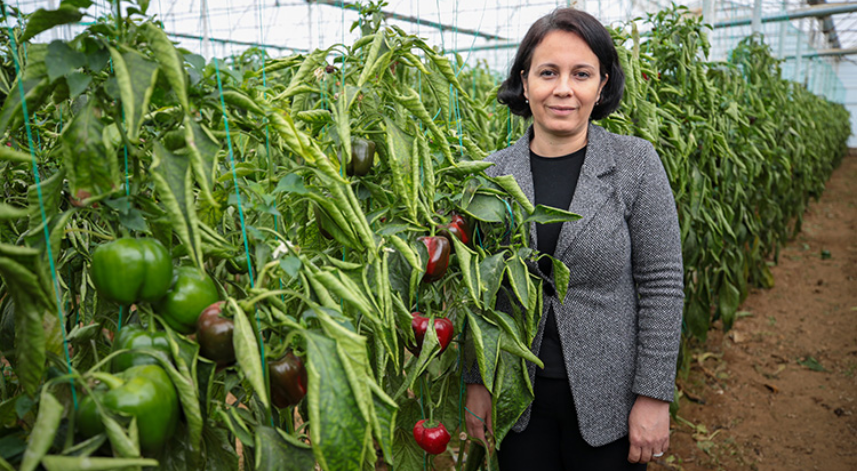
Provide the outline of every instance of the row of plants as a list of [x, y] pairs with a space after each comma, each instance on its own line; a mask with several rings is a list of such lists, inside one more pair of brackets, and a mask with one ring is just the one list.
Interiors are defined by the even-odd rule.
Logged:
[[[621, 112], [605, 119], [604, 126], [616, 132], [637, 135], [653, 142], [665, 165], [676, 200], [680, 220], [685, 274], [685, 349], [696, 340], [703, 341], [715, 321], [726, 331], [733, 326], [738, 308], [752, 286], [771, 288], [774, 282], [768, 264], [776, 262], [780, 247], [800, 230], [803, 213], [811, 198], [819, 198], [829, 177], [847, 152], [847, 140], [850, 134], [850, 115], [844, 106], [813, 94], [800, 84], [783, 79], [780, 63], [761, 35], [744, 37], [724, 62], [709, 61], [708, 26], [684, 7], [674, 7], [648, 16], [649, 33], [641, 37], [634, 28], [614, 36], [629, 47], [620, 49], [628, 80]], [[682, 353], [682, 372], [688, 372], [690, 355]]]
[[[81, 20], [90, 0], [63, 0], [58, 10], [39, 10], [2, 33], [3, 63], [0, 72], [0, 172], [4, 188], [0, 212], [0, 469], [239, 469], [238, 445], [244, 469], [373, 469], [380, 460], [393, 469], [475, 469], [483, 464], [483, 447], [465, 447], [462, 370], [474, 361], [495, 397], [495, 440], [500, 442], [533, 396], [524, 362], [538, 360], [529, 350], [541, 312], [541, 284], [527, 269], [543, 255], [528, 247], [529, 223], [575, 220], [569, 212], [531, 205], [511, 177], [487, 178], [483, 157], [515, 140], [528, 125], [495, 104], [497, 73], [446, 56], [417, 37], [382, 24], [381, 1], [360, 6], [362, 39], [301, 55], [269, 60], [259, 48], [226, 60], [211, 60], [175, 47], [146, 12], [149, 2], [119, 2], [112, 16], [99, 18], [72, 40], [38, 44], [28, 40], [54, 26]], [[633, 28], [613, 31], [629, 81], [621, 110], [601, 123], [610, 130], [641, 136], [654, 142], [667, 168], [679, 208], [687, 277], [687, 337], [702, 338], [717, 317], [728, 327], [749, 285], [772, 283], [766, 261], [795, 230], [807, 199], [818, 194], [843, 153], [849, 127], [846, 111], [782, 79], [776, 62], [757, 38], [740, 45], [728, 63], [706, 62], [703, 26], [677, 8], [649, 17], [653, 32], [641, 39]], [[500, 290], [518, 300], [521, 311], [509, 314], [493, 309]], [[558, 286], [567, 286], [568, 267], [553, 263]], [[6, 6], [4, 17], [22, 15]]]

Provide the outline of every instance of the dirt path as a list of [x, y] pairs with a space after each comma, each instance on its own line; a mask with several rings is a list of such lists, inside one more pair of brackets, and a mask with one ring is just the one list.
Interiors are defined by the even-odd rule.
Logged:
[[779, 265], [772, 268], [776, 284], [772, 290], [754, 290], [741, 308], [742, 316], [728, 334], [712, 330], [708, 341], [696, 356], [690, 377], [679, 382], [685, 394], [678, 414], [682, 419], [673, 425], [672, 446], [666, 457], [648, 469], [655, 471], [673, 470], [852, 471], [857, 470], [857, 153], [853, 152], [834, 173], [821, 200], [812, 203], [805, 216], [802, 233], [781, 251]]

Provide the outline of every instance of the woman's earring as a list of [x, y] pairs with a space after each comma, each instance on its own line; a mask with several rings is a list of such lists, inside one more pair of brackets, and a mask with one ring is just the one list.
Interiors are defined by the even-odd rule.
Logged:
[[528, 104], [529, 102], [529, 100], [527, 99], [525, 99], [525, 103]]

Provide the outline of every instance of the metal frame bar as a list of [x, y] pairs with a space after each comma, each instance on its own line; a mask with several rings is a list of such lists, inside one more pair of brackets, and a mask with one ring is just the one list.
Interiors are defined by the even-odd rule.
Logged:
[[[794, 10], [786, 12], [763, 16], [761, 19], [761, 23], [784, 21], [813, 17], [820, 17], [839, 14], [857, 12], [857, 2], [849, 2], [840, 4], [827, 4]], [[741, 17], [741, 18], [719, 21], [714, 24], [714, 28], [719, 28], [750, 25], [752, 22], [752, 17]]]
[[[383, 11], [382, 14], [389, 19], [394, 19], [411, 23], [417, 23], [435, 28], [441, 31], [453, 31], [464, 34], [480, 37], [491, 40], [501, 40], [508, 39], [497, 35], [485, 33], [480, 31], [457, 27], [410, 16], [391, 12]], [[309, 3], [331, 6], [341, 8], [345, 8], [358, 5], [356, 3], [339, 0], [305, 0]]]
[[223, 44], [232, 44], [270, 48], [280, 50], [287, 50], [297, 52], [307, 52], [307, 50], [305, 49], [254, 42], [229, 39], [216, 38], [212, 37], [208, 38], [204, 38], [200, 36], [181, 33], [165, 32], [168, 36], [186, 39], [201, 40], [205, 39], [205, 40]]
[[[831, 49], [804, 53], [799, 56], [807, 58], [819, 57], [836, 56], [857, 55], [857, 48], [849, 48], [845, 49]], [[790, 54], [782, 57], [782, 59], [794, 59], [798, 56], [795, 54]]]

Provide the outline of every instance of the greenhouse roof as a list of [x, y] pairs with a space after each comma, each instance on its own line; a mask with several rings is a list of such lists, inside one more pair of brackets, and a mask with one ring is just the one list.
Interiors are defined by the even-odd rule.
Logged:
[[[259, 44], [274, 56], [342, 43], [349, 44], [359, 37], [359, 16], [354, 5], [359, 0], [149, 0], [148, 13], [163, 19], [165, 29], [184, 47], [207, 56], [236, 54], [250, 45]], [[470, 52], [495, 50], [493, 58], [489, 52], [475, 56], [503, 69], [513, 52], [510, 48], [517, 44], [533, 21], [559, 6], [572, 5], [590, 12], [607, 24], [620, 26], [631, 20], [668, 7], [670, 3], [662, 0], [582, 0], [575, 2], [564, 0], [441, 0], [429, 1], [407, 0], [389, 0], [381, 7], [387, 23], [424, 38], [430, 44], [466, 55]], [[844, 11], [857, 9], [857, 2], [814, 0], [761, 0], [762, 18], [772, 20], [762, 24], [762, 31], [780, 58], [804, 54], [830, 54], [831, 50], [857, 52], [857, 13]], [[713, 23], [732, 23], [752, 18], [753, 1], [714, 0], [716, 12]], [[744, 25], [718, 29], [712, 35], [715, 54], [726, 55], [737, 40], [752, 33], [752, 27], [745, 21]], [[61, 0], [13, 0], [5, 2], [28, 13], [40, 8], [56, 8]], [[95, 0], [87, 10], [89, 22], [108, 13], [115, 0]], [[836, 12], [830, 16], [783, 20], [812, 6]], [[70, 38], [75, 32], [72, 27], [55, 29], [44, 34], [37, 39]], [[703, 4], [701, 0], [681, 2], [694, 14], [701, 14]], [[797, 43], [810, 43], [810, 47], [798, 48]], [[123, 1], [123, 10], [132, 5]], [[801, 40], [788, 39], [793, 36]]]

